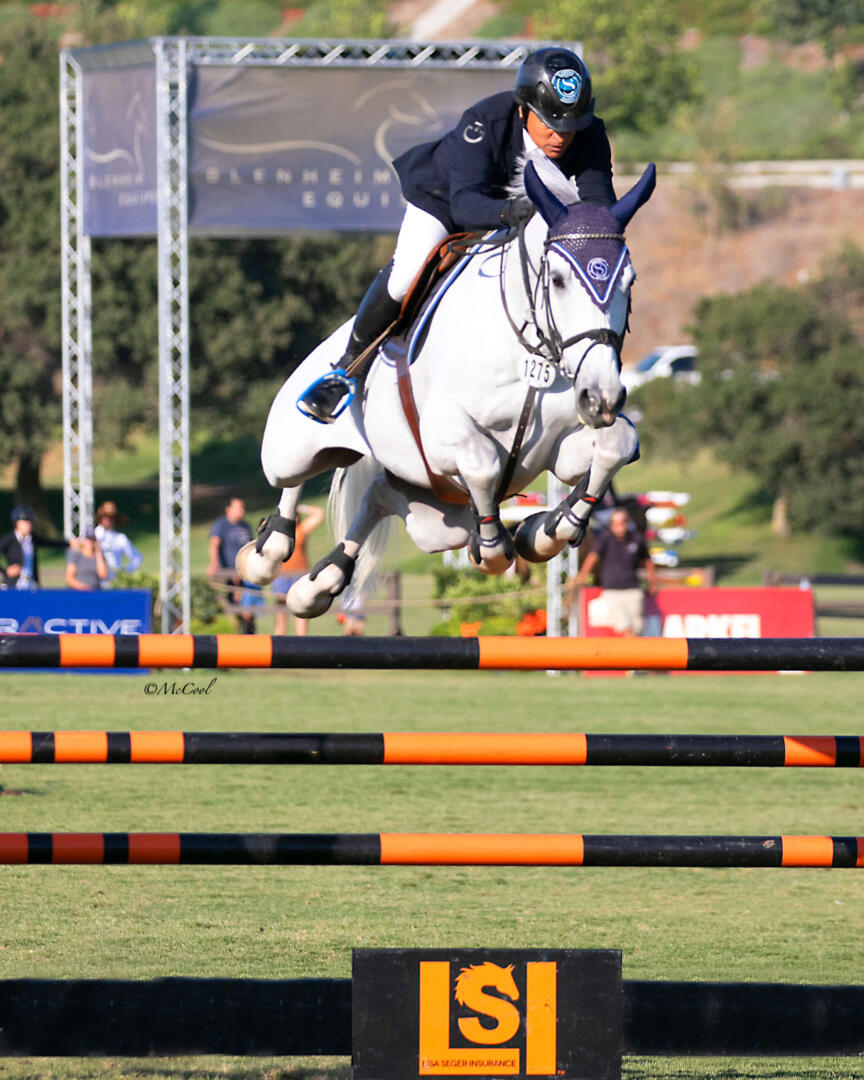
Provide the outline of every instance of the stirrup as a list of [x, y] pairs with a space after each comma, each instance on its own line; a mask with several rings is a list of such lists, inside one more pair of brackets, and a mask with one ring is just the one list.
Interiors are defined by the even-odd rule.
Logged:
[[[338, 366], [317, 379], [301, 394], [296, 403], [298, 410], [305, 416], [319, 423], [330, 423], [334, 421], [349, 407], [355, 396], [356, 390], [356, 380], [347, 374], [344, 368]], [[326, 419], [322, 419], [310, 411], [305, 399], [320, 387], [327, 389], [338, 386], [346, 395], [344, 402]]]

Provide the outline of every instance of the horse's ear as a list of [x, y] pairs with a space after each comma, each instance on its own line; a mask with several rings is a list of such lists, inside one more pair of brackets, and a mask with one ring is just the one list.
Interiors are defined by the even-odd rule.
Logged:
[[624, 229], [640, 207], [649, 199], [654, 190], [656, 183], [656, 168], [654, 163], [650, 163], [639, 180], [625, 195], [609, 208], [610, 211]]
[[524, 180], [526, 192], [550, 228], [567, 216], [569, 210], [543, 184], [536, 170], [534, 163], [529, 161], [524, 169]]

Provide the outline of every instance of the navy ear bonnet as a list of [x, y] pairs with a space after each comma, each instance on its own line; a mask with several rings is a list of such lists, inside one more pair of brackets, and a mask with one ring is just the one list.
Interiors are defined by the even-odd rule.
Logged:
[[524, 178], [526, 191], [549, 227], [546, 245], [567, 259], [598, 306], [607, 311], [620, 277], [631, 261], [624, 240], [624, 229], [638, 209], [650, 198], [656, 183], [656, 169], [653, 163], [646, 168], [641, 178], [625, 195], [609, 208], [583, 203], [566, 206], [541, 182], [533, 161], [525, 167]]
[[621, 224], [608, 208], [581, 203], [568, 208], [567, 216], [549, 229], [547, 247], [562, 256], [568, 261], [595, 302], [603, 311], [607, 310], [615, 293], [615, 288], [621, 276], [630, 263], [629, 253], [624, 240]]

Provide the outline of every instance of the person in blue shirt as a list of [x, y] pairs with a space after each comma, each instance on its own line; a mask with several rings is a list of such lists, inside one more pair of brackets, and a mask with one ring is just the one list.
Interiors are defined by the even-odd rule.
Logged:
[[234, 564], [238, 551], [253, 538], [252, 529], [245, 520], [245, 503], [241, 498], [231, 497], [226, 505], [224, 515], [213, 524], [209, 537], [209, 547], [208, 576], [233, 588], [228, 594], [229, 600], [242, 609], [237, 615], [238, 632], [245, 634], [254, 634], [256, 627], [254, 608], [264, 605], [264, 599], [259, 586], [240, 579], [235, 572]]
[[581, 57], [564, 48], [548, 47], [529, 53], [518, 70], [514, 91], [495, 94], [466, 109], [456, 127], [440, 139], [414, 147], [393, 161], [407, 203], [392, 262], [380, 271], [359, 306], [345, 353], [335, 368], [311, 385], [298, 400], [299, 411], [321, 423], [330, 423], [342, 412], [355, 385], [345, 369], [385, 332], [398, 315], [403, 298], [431, 250], [453, 232], [517, 227], [529, 219], [534, 207], [527, 195], [508, 196], [507, 188], [516, 175], [520, 155], [538, 149], [578, 184], [580, 200], [608, 207], [616, 201], [612, 180], [611, 150], [602, 120], [595, 116], [591, 77]]

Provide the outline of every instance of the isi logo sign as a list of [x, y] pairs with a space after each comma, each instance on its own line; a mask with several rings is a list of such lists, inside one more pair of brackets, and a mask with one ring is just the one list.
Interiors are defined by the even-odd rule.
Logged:
[[428, 1077], [563, 1077], [575, 1080], [616, 1080], [620, 1077], [622, 1023], [621, 954], [613, 950], [355, 950], [352, 995], [354, 1080], [407, 1080]]

